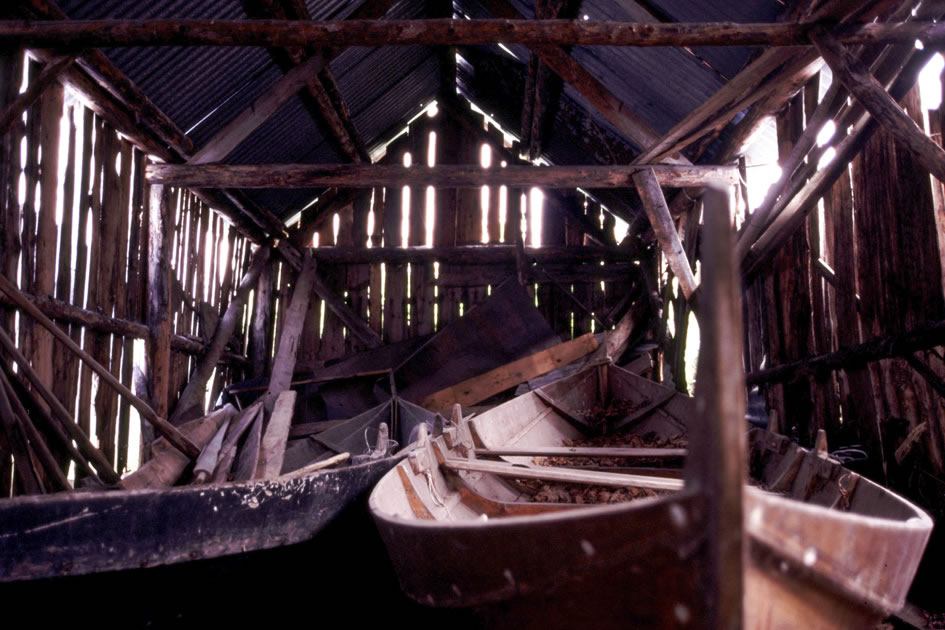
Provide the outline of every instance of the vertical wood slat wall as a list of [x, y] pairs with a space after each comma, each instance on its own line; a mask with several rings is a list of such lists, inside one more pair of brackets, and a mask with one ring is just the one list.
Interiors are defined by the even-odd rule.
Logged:
[[[402, 188], [392, 187], [365, 192], [364, 196], [337, 214], [337, 239], [333, 220], [326, 220], [313, 239], [318, 247], [345, 246], [364, 247], [369, 238], [372, 246], [442, 246], [514, 243], [516, 226], [523, 213], [528, 220], [529, 206], [520, 207], [523, 190], [435, 189], [432, 227], [427, 223], [425, 189], [413, 187], [406, 197]], [[319, 264], [319, 272], [339, 295], [379, 333], [386, 344], [435, 332], [486, 298], [497, 281], [515, 274], [515, 266], [489, 266], [433, 262], [420, 264]], [[422, 116], [411, 124], [408, 132], [387, 145], [384, 162], [401, 164], [409, 152], [411, 164], [426, 164], [431, 133], [435, 134], [435, 160], [437, 164], [479, 164], [484, 140], [491, 146], [492, 168], [501, 168], [500, 162], [523, 164], [512, 151], [503, 147], [501, 134], [473, 134], [442, 111], [434, 117]], [[566, 340], [601, 327], [562, 292], [567, 289], [601, 318], [625, 293], [614, 288], [624, 283], [595, 281], [590, 270], [588, 281], [557, 283], [550, 277], [527, 287], [553, 328]], [[324, 362], [363, 349], [348, 334], [339, 319], [318, 299], [311, 300], [299, 351], [299, 369], [314, 368]], [[598, 221], [603, 212], [600, 206], [573, 192], [569, 195], [545, 192], [542, 245], [584, 245], [582, 233], [564, 213], [564, 203]], [[505, 198], [505, 222], [500, 217], [500, 196]], [[530, 226], [524, 234], [524, 243], [530, 243]], [[373, 212], [373, 230], [369, 232], [368, 217]], [[406, 240], [402, 236], [402, 226], [410, 226]], [[273, 277], [273, 295], [278, 294], [277, 279]], [[483, 220], [483, 200], [490, 204]], [[432, 233], [432, 242], [427, 242], [427, 232]]]
[[[144, 178], [145, 155], [121, 137], [106, 123], [54, 84], [5, 137], [2, 185], [0, 270], [27, 294], [52, 298], [107, 316], [143, 324], [146, 283], [148, 186]], [[246, 243], [222, 219], [188, 191], [174, 191], [178, 243], [173, 251], [172, 333], [205, 341], [212, 333], [216, 313], [233, 292], [233, 276], [241, 277], [250, 253]], [[106, 385], [98, 386], [98, 378], [44, 330], [11, 308], [3, 308], [5, 329], [17, 332], [17, 344], [52, 390], [120, 472], [139, 459], [131, 439], [133, 410]], [[70, 336], [128, 387], [134, 390], [135, 340], [59, 321]], [[0, 497], [20, 492], [13, 470], [14, 463], [5, 439], [0, 441]], [[177, 395], [195, 364], [196, 357], [176, 350], [172, 358]], [[242, 377], [242, 369], [220, 368], [214, 387], [215, 396], [225, 382]], [[37, 75], [37, 63], [27, 62], [29, 77]], [[229, 253], [224, 259], [220, 254], [225, 242]]]
[[[750, 369], [758, 369], [765, 355], [770, 366], [859, 344], [877, 337], [897, 335], [927, 322], [945, 319], [943, 283], [945, 232], [941, 185], [881, 128], [823, 199], [821, 213], [813, 212], [804, 228], [793, 236], [775, 258], [768, 273], [757, 278], [746, 290]], [[826, 429], [831, 447], [859, 444], [871, 456], [865, 467], [874, 477], [900, 487], [913, 486], [917, 468], [933, 476], [942, 475], [945, 422], [943, 400], [905, 360], [893, 359], [765, 387], [769, 411], [781, 431], [811, 445], [818, 429]], [[781, 156], [803, 129], [805, 110], [812, 111], [815, 89], [798, 96], [777, 118]], [[923, 118], [917, 87], [901, 103], [921, 128]], [[945, 363], [936, 351], [916, 354], [941, 377], [945, 375]], [[896, 450], [911, 432], [921, 433], [917, 446], [897, 459]], [[819, 257], [836, 273], [836, 282], [827, 282], [814, 263]], [[931, 112], [933, 133], [942, 120], [941, 110]]]

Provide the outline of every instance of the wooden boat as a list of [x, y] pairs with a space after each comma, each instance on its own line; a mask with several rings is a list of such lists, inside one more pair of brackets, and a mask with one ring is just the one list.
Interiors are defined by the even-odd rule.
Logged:
[[[705, 522], [710, 505], [696, 483], [683, 482], [682, 471], [625, 469], [618, 473], [538, 465], [535, 457], [584, 452], [568, 444], [587, 434], [583, 412], [621, 400], [629, 405], [612, 426], [632, 426], [633, 433], [667, 437], [684, 432], [697, 416], [694, 400], [614, 366], [603, 365], [586, 369], [465, 421], [454, 412], [454, 423], [425, 441], [379, 481], [368, 503], [407, 596], [432, 607], [476, 607], [491, 626], [556, 628], [585, 627], [699, 627], [713, 602], [705, 600], [703, 576], [710, 561]], [[754, 428], [749, 436], [749, 467], [753, 485], [744, 489], [744, 528], [748, 551], [743, 570], [745, 627], [753, 628], [866, 628], [902, 606], [933, 524], [928, 516], [906, 500], [839, 465], [827, 455], [825, 443], [813, 451], [803, 450], [783, 437]], [[521, 481], [532, 477], [555, 481], [655, 488], [662, 495], [623, 503], [590, 506], [536, 502]], [[679, 456], [674, 453], [635, 452], [629, 460], [652, 461], [653, 454]], [[609, 455], [610, 449], [591, 449], [590, 454]]]
[[377, 432], [382, 422], [393, 427], [393, 435], [404, 443], [418, 424], [432, 423], [435, 415], [398, 398], [387, 402], [314, 437], [322, 443], [322, 459], [334, 454], [330, 449], [342, 449], [352, 454], [350, 465], [306, 472], [306, 468], [271, 479], [157, 489], [94, 491], [58, 495], [26, 496], [0, 502], [0, 583], [154, 567], [296, 544], [310, 540], [347, 506], [361, 497], [403, 456], [386, 449], [365, 441], [365, 431]]

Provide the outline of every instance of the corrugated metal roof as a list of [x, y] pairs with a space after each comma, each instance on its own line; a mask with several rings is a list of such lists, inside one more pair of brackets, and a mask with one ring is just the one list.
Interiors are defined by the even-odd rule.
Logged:
[[[112, 48], [104, 52], [200, 147], [283, 75], [266, 50], [259, 48], [157, 48]], [[750, 48], [709, 48], [705, 49], [578, 47], [571, 51], [575, 59], [658, 132], [665, 132], [709, 97], [744, 66], [755, 51]], [[440, 52], [425, 47], [389, 47], [381, 49], [349, 48], [330, 64], [358, 132], [369, 147], [382, 140], [440, 91]], [[292, 162], [335, 162], [343, 159], [299, 97], [291, 99], [226, 158], [229, 163]], [[464, 96], [488, 108], [509, 131], [519, 131], [528, 49], [511, 45], [515, 60], [497, 46], [468, 47], [473, 65], [461, 67], [457, 79]], [[544, 153], [555, 163], [593, 163], [617, 154], [622, 159], [636, 148], [574, 90], [565, 85], [554, 125], [555, 132], [545, 139]], [[580, 13], [592, 19], [625, 21], [645, 18], [648, 10], [653, 20], [758, 22], [775, 20], [783, 6], [779, 0], [649, 0], [647, 10], [629, 0], [584, 0]], [[123, 0], [61, 0], [60, 6], [71, 18], [183, 18], [246, 19], [240, 0], [154, 0], [142, 3]], [[248, 195], [271, 210], [286, 215], [307, 204], [318, 191], [253, 191]], [[364, 0], [304, 0], [313, 19], [344, 19], [363, 4]], [[387, 14], [392, 19], [426, 18], [433, 2], [401, 0]], [[476, 0], [453, 0], [456, 13], [474, 18], [490, 17], [486, 4]], [[534, 17], [534, 0], [509, 0], [525, 17]]]

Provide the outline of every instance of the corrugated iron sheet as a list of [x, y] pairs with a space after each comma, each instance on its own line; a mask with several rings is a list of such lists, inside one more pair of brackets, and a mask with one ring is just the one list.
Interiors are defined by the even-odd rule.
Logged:
[[[266, 50], [258, 48], [126, 48], [105, 50], [107, 54], [199, 147], [283, 76]], [[582, 65], [657, 131], [663, 133], [715, 92], [751, 58], [753, 48], [713, 48], [705, 49], [577, 47], [571, 53]], [[369, 147], [382, 140], [440, 92], [440, 54], [435, 49], [418, 47], [389, 47], [381, 49], [350, 48], [330, 65], [360, 135]], [[289, 162], [334, 162], [342, 159], [300, 98], [293, 98], [249, 137], [226, 160], [232, 163]], [[462, 91], [471, 101], [483, 103], [508, 130], [516, 133], [520, 124], [524, 76], [529, 50], [519, 46], [510, 47], [513, 58], [495, 46], [473, 48], [490, 54], [474, 55], [484, 67], [461, 67], [457, 78]], [[137, 3], [125, 0], [61, 0], [60, 6], [71, 18], [165, 18], [246, 19], [240, 0], [155, 0]], [[578, 119], [555, 125], [556, 133], [545, 140], [545, 153], [556, 163], [587, 163], [601, 160], [611, 148], [599, 149], [581, 135], [583, 125], [591, 138], [601, 138], [622, 153], [633, 149], [611, 124], [567, 85], [561, 95], [570, 111], [579, 113]], [[784, 6], [777, 0], [649, 0], [655, 19], [682, 21], [774, 21]], [[248, 192], [253, 199], [277, 213], [289, 215], [308, 203], [319, 191], [310, 190], [256, 191]], [[629, 20], [640, 14], [630, 0], [584, 0], [580, 13], [596, 20]], [[344, 19], [363, 4], [364, 0], [304, 0], [313, 19]], [[387, 13], [391, 19], [416, 19], [429, 15], [430, 1], [401, 0]], [[460, 15], [481, 18], [491, 17], [481, 0], [454, 0], [454, 10]], [[525, 17], [534, 17], [534, 0], [509, 0]], [[515, 76], [501, 78], [488, 75], [498, 68]], [[489, 58], [502, 55], [501, 64]]]

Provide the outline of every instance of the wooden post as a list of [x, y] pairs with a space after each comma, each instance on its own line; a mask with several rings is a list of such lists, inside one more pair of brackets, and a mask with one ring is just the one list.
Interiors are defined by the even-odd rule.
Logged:
[[705, 196], [704, 282], [706, 294], [701, 304], [700, 328], [703, 341], [696, 383], [697, 408], [704, 415], [690, 426], [690, 455], [686, 469], [686, 486], [700, 489], [707, 499], [706, 530], [709, 546], [708, 571], [703, 583], [708, 604], [704, 627], [733, 629], [742, 627], [743, 615], [742, 600], [746, 544], [743, 528], [743, 486], [747, 480], [745, 468], [746, 447], [744, 426], [745, 404], [744, 376], [742, 369], [740, 284], [737, 279], [733, 255], [734, 248], [727, 192], [710, 189]]
[[[56, 250], [56, 208], [58, 188], [58, 177], [60, 122], [63, 107], [64, 91], [61, 85], [56, 84], [49, 87], [41, 100], [41, 134], [40, 139], [42, 162], [40, 186], [41, 193], [36, 244], [35, 294], [40, 297], [53, 295], [55, 290]], [[53, 342], [50, 333], [37, 327], [33, 331], [33, 365], [43, 382], [51, 387], [53, 380]]]
[[150, 388], [152, 401], [155, 406], [155, 412], [162, 417], [167, 417], [170, 376], [170, 267], [169, 259], [171, 234], [169, 225], [172, 220], [169, 202], [169, 190], [163, 185], [152, 185], [150, 193], [148, 277], [148, 311], [150, 374], [151, 383]]

